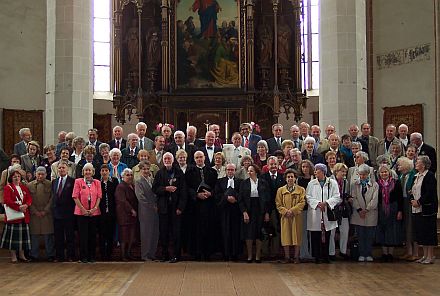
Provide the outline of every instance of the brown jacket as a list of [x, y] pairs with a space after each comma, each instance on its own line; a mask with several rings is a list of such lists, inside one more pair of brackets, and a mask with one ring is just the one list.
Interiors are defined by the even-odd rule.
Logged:
[[134, 209], [137, 214], [138, 208], [138, 202], [137, 198], [135, 194], [134, 187], [129, 186], [126, 182], [121, 182], [116, 188], [115, 194], [116, 208], [117, 223], [122, 226], [128, 225], [132, 225], [137, 223], [137, 217], [132, 217], [132, 209]]
[[[31, 194], [33, 200], [30, 209], [31, 218], [30, 221], [30, 234], [53, 234], [54, 232], [52, 210], [51, 208], [52, 204], [52, 194], [51, 181], [45, 179], [41, 182], [34, 181], [30, 182], [27, 186]], [[37, 216], [37, 212], [42, 213], [44, 212], [44, 216], [41, 217]]]

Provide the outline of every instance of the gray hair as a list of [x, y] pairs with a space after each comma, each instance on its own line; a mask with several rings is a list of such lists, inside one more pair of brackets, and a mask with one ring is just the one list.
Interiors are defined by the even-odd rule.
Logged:
[[410, 139], [419, 139], [423, 141], [423, 137], [421, 133], [417, 132], [413, 132], [410, 136]]
[[278, 158], [275, 156], [269, 156], [271, 157], [267, 158], [267, 163], [269, 163], [269, 161], [274, 160], [278, 165]]
[[58, 161], [57, 166], [58, 168], [60, 165], [64, 165], [68, 166], [69, 164], [69, 162], [65, 160], [62, 160], [62, 159]]
[[110, 150], [109, 155], [111, 158], [112, 156], [112, 155], [116, 153], [120, 156], [122, 155], [121, 150], [117, 148], [114, 148]]
[[369, 166], [366, 164], [361, 164], [358, 168], [358, 173], [365, 174], [370, 174], [370, 166]]
[[125, 168], [122, 173], [121, 176], [122, 177], [126, 177], [124, 176], [128, 173], [133, 174], [133, 171], [129, 168]]
[[268, 146], [267, 141], [263, 140], [260, 140], [259, 142], [258, 140], [257, 147], [260, 146], [264, 146], [267, 151], [268, 151]]
[[401, 167], [408, 171], [410, 171], [414, 169], [414, 163], [411, 159], [402, 156], [397, 160], [397, 164]]
[[138, 129], [138, 127], [143, 126], [147, 129], [147, 125], [143, 122], [139, 122], [137, 123], [135, 128], [136, 128], [137, 131]]
[[22, 128], [19, 130], [19, 134], [21, 138], [25, 132], [30, 132], [30, 129], [28, 128]]
[[99, 146], [99, 150], [100, 154], [104, 149], [106, 149], [110, 150], [110, 146], [106, 143], [101, 143]]
[[425, 155], [422, 155], [417, 157], [417, 160], [420, 160], [423, 164], [427, 170], [431, 167], [431, 161], [429, 157]]
[[363, 158], [365, 162], [369, 160], [369, 157], [367, 153], [363, 151], [359, 151], [354, 155], [359, 156]]
[[176, 135], [180, 135], [184, 137], [185, 137], [185, 135], [183, 131], [179, 130], [178, 129], [175, 133], [174, 131], [174, 137], [176, 137]]
[[386, 154], [382, 154], [384, 155], [379, 155], [376, 160], [377, 164], [380, 164], [384, 162], [385, 160], [389, 166], [390, 164], [391, 166], [391, 161], [388, 155]]
[[94, 175], [95, 173], [95, 169], [92, 163], [86, 163], [82, 169], [82, 171], [83, 173], [85, 169], [91, 169]]
[[139, 139], [139, 136], [135, 133], [130, 133], [129, 135], [128, 133], [127, 140], [129, 141], [133, 139]]
[[35, 173], [39, 173], [40, 172], [46, 174], [47, 174], [46, 168], [43, 166], [39, 166], [38, 168], [37, 166]]
[[316, 142], [316, 141], [313, 137], [307, 136], [304, 140], [303, 142], [304, 144], [311, 143], [315, 144]]
[[191, 125], [192, 126], [188, 126], [186, 131], [187, 131], [188, 134], [188, 130], [194, 130], [196, 134], [197, 132], [197, 128], [196, 127]]
[[122, 133], [123, 129], [121, 126], [116, 125], [113, 129], [113, 133], [116, 129], [120, 129]]
[[240, 163], [241, 166], [244, 166], [244, 161], [246, 160], [250, 160], [252, 165], [253, 164], [254, 164], [252, 157], [249, 155], [244, 155], [241, 160]]
[[351, 147], [356, 146], [360, 149], [362, 150], [362, 144], [360, 142], [354, 141], [356, 142], [352, 142]]
[[73, 148], [74, 147], [81, 142], [84, 146], [85, 145], [85, 141], [83, 137], [78, 136], [74, 138], [72, 144], [73, 144]]

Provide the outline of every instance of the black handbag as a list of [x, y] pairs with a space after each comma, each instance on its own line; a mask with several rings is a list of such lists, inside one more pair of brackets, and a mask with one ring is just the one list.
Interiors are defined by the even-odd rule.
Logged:
[[[327, 206], [326, 207], [327, 217], [328, 221], [338, 221], [339, 219], [337, 215], [337, 211], [336, 210], [337, 206], [332, 210], [329, 205], [330, 204], [326, 203]], [[330, 195], [330, 182], [328, 185], [328, 199]], [[342, 218], [342, 217], [343, 216], [339, 217]]]

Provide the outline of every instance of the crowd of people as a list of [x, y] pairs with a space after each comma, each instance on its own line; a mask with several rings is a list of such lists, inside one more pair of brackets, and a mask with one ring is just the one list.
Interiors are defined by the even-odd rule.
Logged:
[[[120, 248], [120, 260], [159, 260], [172, 263], [185, 259], [208, 261], [221, 255], [224, 260], [238, 261], [244, 258], [248, 263], [277, 259], [282, 263], [298, 263], [303, 262], [328, 263], [338, 257], [345, 260], [352, 259], [362, 262], [374, 261], [372, 250], [374, 245], [382, 246], [381, 262], [394, 261], [394, 247], [405, 246], [407, 252], [398, 259], [425, 264], [434, 263], [433, 249], [437, 244], [437, 187], [435, 174], [437, 166], [435, 149], [424, 142], [421, 133], [408, 134], [407, 125], [387, 125], [384, 139], [371, 136], [371, 124], [351, 125], [345, 134], [338, 135], [334, 126], [328, 125], [323, 136], [319, 126], [302, 123], [290, 127], [290, 138], [283, 138], [283, 126], [277, 123], [272, 126], [273, 137], [264, 140], [254, 132], [251, 124], [243, 122], [227, 144], [220, 137], [220, 125], [211, 124], [203, 139], [197, 137], [197, 128], [188, 125], [186, 132], [173, 130], [166, 123], [153, 141], [147, 137], [147, 125], [139, 121], [135, 131], [124, 138], [121, 126], [113, 127], [114, 138], [108, 143], [100, 143], [97, 129], [89, 129], [86, 139], [71, 132], [59, 132], [59, 143], [42, 147], [34, 140], [29, 128], [22, 128], [19, 133], [22, 140], [14, 146], [14, 153], [8, 156], [1, 150], [0, 202], [4, 205], [5, 221], [0, 247], [10, 250], [11, 263], [42, 260], [40, 244], [44, 241], [45, 260], [57, 262], [66, 261], [95, 262], [98, 248], [100, 260], [112, 260], [115, 248]], [[140, 240], [140, 259], [132, 252]]]

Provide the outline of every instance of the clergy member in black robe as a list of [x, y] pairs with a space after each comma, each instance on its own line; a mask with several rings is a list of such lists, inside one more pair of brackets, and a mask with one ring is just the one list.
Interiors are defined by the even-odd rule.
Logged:
[[195, 253], [196, 260], [209, 260], [211, 255], [215, 249], [218, 235], [218, 230], [216, 231], [215, 203], [214, 192], [217, 179], [217, 174], [216, 170], [206, 165], [205, 164], [205, 154], [201, 151], [197, 151], [194, 155], [196, 166], [190, 168], [192, 170], [187, 172], [188, 189], [189, 197], [195, 201], [195, 226], [194, 224], [196, 242]]
[[229, 163], [226, 167], [226, 175], [228, 176], [222, 178], [217, 181], [215, 189], [215, 196], [219, 211], [221, 225], [222, 239], [222, 253], [225, 261], [231, 260], [236, 261], [241, 252], [240, 229], [242, 215], [238, 203], [238, 196], [241, 180], [242, 179], [234, 178], [236, 169], [235, 164]]

